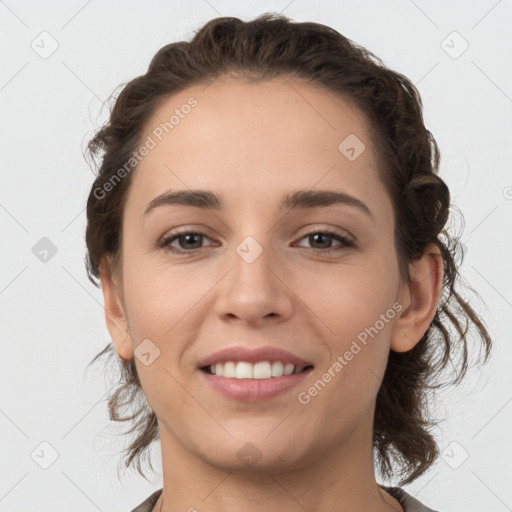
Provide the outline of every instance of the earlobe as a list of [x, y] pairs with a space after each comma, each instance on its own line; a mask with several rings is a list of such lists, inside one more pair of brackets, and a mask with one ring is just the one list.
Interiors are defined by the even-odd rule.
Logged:
[[392, 336], [390, 348], [397, 352], [405, 352], [411, 350], [421, 339], [429, 327], [436, 313], [443, 285], [443, 261], [439, 248], [433, 243], [428, 245], [420, 259], [410, 264], [409, 268], [412, 282], [404, 284], [400, 296], [400, 301], [404, 308], [394, 326]]
[[129, 360], [134, 357], [134, 353], [127, 321], [124, 306], [120, 297], [120, 287], [116, 283], [109, 264], [106, 259], [103, 259], [100, 265], [100, 277], [105, 307], [105, 319], [107, 327], [119, 357], [124, 360]]

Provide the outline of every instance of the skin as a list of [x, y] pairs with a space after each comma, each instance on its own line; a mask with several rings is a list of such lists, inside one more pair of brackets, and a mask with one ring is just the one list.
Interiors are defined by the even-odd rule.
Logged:
[[[363, 115], [337, 95], [303, 82], [281, 78], [254, 84], [239, 79], [222, 78], [207, 86], [194, 86], [165, 99], [144, 129], [143, 140], [193, 95], [199, 104], [141, 161], [133, 177], [124, 212], [122, 234], [122, 267], [112, 269], [105, 258], [100, 269], [107, 325], [120, 358], [135, 358], [144, 394], [159, 420], [164, 486], [162, 510], [255, 511], [262, 507], [287, 512], [304, 510], [401, 511], [401, 504], [377, 486], [372, 458], [372, 428], [376, 397], [391, 349], [400, 352], [412, 349], [428, 328], [435, 313], [442, 286], [442, 260], [436, 245], [429, 246], [420, 260], [410, 266], [412, 282], [401, 281], [394, 243], [394, 215], [391, 201], [378, 174], [379, 159], [368, 136], [369, 127]], [[202, 382], [197, 368], [198, 360], [221, 349], [240, 344], [252, 347], [271, 345], [289, 350], [314, 364], [313, 371], [300, 386], [267, 401], [245, 402], [224, 397]], [[403, 308], [306, 406], [298, 402], [296, 394], [309, 388], [348, 348], [357, 335], [376, 322], [397, 301]], [[351, 206], [340, 205], [285, 212], [276, 209], [283, 194], [300, 189], [342, 190], [366, 203], [374, 218]], [[206, 189], [218, 193], [226, 203], [224, 210], [214, 212], [183, 205], [166, 205], [143, 215], [148, 202], [168, 190]], [[204, 233], [201, 250], [193, 256], [173, 254], [155, 244], [178, 227]], [[340, 249], [327, 255], [323, 244], [305, 235], [333, 229], [357, 242], [348, 248], [334, 237], [330, 246]], [[367, 147], [355, 161], [349, 161], [337, 147], [350, 134], [355, 134]], [[134, 349], [147, 337], [160, 349], [160, 355], [147, 367], [134, 355]], [[250, 234], [264, 250], [256, 260], [248, 264], [235, 249]], [[248, 441], [261, 453], [260, 461], [248, 468], [236, 455]], [[196, 247], [197, 239], [181, 242], [175, 239], [171, 246], [184, 252]], [[161, 510], [161, 498], [153, 510]]]

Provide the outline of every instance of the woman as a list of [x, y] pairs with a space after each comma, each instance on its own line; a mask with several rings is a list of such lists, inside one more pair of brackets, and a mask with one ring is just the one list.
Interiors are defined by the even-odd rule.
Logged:
[[[133, 511], [296, 511], [431, 511], [401, 488], [377, 484], [374, 463], [382, 475], [406, 485], [425, 473], [439, 455], [426, 398], [456, 349], [463, 350], [455, 382], [461, 379], [467, 368], [465, 321], [475, 324], [488, 358], [492, 345], [485, 326], [457, 291], [456, 241], [444, 230], [450, 207], [449, 189], [438, 175], [439, 153], [435, 140], [423, 124], [420, 94], [406, 77], [385, 67], [379, 59], [326, 25], [296, 23], [283, 16], [268, 13], [246, 23], [236, 18], [216, 18], [202, 27], [191, 41], [168, 44], [155, 55], [146, 74], [128, 82], [117, 99], [109, 120], [88, 145], [93, 156], [100, 156], [99, 170], [87, 202], [87, 266], [91, 282], [102, 281], [107, 326], [113, 342], [95, 357], [117, 353], [123, 380], [108, 401], [112, 420], [132, 422], [137, 436], [128, 449], [127, 465], [140, 462], [153, 440], [161, 439], [163, 486]], [[135, 409], [125, 417], [120, 411], [124, 406]]]

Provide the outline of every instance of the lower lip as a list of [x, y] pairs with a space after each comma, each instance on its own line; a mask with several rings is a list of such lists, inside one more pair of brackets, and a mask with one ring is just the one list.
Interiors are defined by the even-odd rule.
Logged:
[[248, 401], [254, 401], [270, 399], [291, 389], [303, 380], [310, 372], [312, 367], [300, 373], [279, 377], [274, 377], [266, 379], [241, 379], [221, 377], [207, 373], [202, 370], [199, 371], [205, 380], [214, 390], [227, 397], [239, 400]]

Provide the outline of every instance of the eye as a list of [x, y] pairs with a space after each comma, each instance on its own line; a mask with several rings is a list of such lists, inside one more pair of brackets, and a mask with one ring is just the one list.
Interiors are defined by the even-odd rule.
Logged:
[[[208, 238], [203, 232], [184, 231], [182, 232], [175, 233], [166, 237], [159, 243], [159, 247], [170, 251], [171, 252], [192, 254], [202, 248], [202, 242], [204, 238]], [[180, 247], [172, 246], [171, 244], [176, 241]]]
[[[322, 252], [329, 252], [342, 250], [345, 248], [355, 246], [355, 243], [349, 238], [334, 231], [326, 230], [322, 230], [309, 233], [301, 238], [301, 240], [306, 239], [313, 245], [320, 245], [320, 247], [312, 247], [312, 249]], [[337, 248], [332, 248], [332, 239], [336, 239], [341, 242], [341, 247]]]

